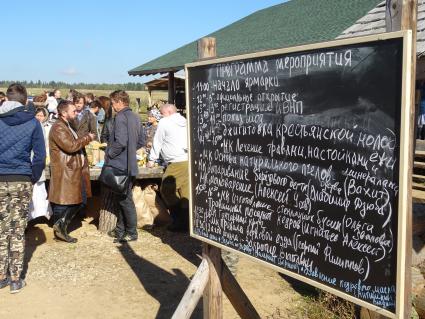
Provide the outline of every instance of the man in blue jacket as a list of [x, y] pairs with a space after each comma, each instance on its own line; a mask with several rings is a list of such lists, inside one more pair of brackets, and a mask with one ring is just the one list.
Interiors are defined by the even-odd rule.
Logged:
[[10, 293], [17, 293], [26, 285], [21, 276], [24, 258], [25, 238], [24, 232], [27, 222], [28, 209], [31, 198], [33, 184], [38, 181], [44, 169], [46, 153], [42, 128], [39, 122], [35, 119], [34, 112], [26, 107], [27, 97], [26, 87], [16, 83], [9, 86], [6, 94], [8, 99], [0, 107], [0, 241], [0, 289], [10, 285]]

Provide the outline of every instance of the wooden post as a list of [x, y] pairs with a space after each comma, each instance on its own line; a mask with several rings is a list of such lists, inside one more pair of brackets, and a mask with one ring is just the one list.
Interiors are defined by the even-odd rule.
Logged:
[[[401, 28], [403, 30], [412, 30], [412, 42], [410, 80], [411, 85], [410, 90], [407, 94], [410, 94], [411, 111], [409, 115], [409, 122], [411, 123], [415, 123], [415, 90], [416, 68], [416, 61], [417, 21], [417, 0], [404, 0], [402, 9]], [[403, 308], [402, 310], [403, 318], [410, 318], [411, 314], [411, 308], [412, 304], [411, 297], [411, 292], [412, 288], [411, 277], [412, 247], [412, 200], [410, 195], [410, 200], [407, 205], [406, 241], [405, 254], [405, 272], [404, 285], [405, 297], [402, 303]], [[413, 124], [409, 134], [409, 149], [413, 151], [409, 153], [408, 169], [409, 175], [408, 184], [408, 188], [411, 195], [412, 190], [412, 177], [415, 140], [416, 135], [414, 131], [415, 125]]]
[[207, 260], [209, 268], [209, 280], [204, 292], [203, 305], [203, 309], [204, 319], [223, 319], [223, 311], [222, 296], [223, 294], [221, 284], [222, 272], [222, 268], [221, 249], [208, 244], [203, 243], [203, 258]]
[[174, 72], [172, 71], [171, 70], [168, 74], [168, 103], [174, 104], [175, 100], [175, 89]]
[[198, 59], [200, 60], [217, 57], [216, 56], [216, 39], [213, 37], [205, 37], [198, 40], [198, 47], [197, 45], [198, 53]]
[[[222, 295], [223, 294], [221, 284], [222, 268], [221, 249], [215, 247], [204, 243], [203, 246], [203, 257], [208, 261], [209, 267], [209, 282], [204, 292], [203, 305], [204, 319], [219, 319], [223, 318]], [[216, 57], [215, 43], [215, 38], [203, 38], [198, 41], [198, 59], [212, 58]]]

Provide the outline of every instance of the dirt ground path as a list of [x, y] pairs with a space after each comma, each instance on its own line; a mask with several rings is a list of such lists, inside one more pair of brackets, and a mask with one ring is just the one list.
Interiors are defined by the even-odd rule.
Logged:
[[[20, 294], [10, 295], [8, 288], [0, 290], [0, 318], [158, 318], [170, 318], [195, 272], [200, 260], [201, 249], [200, 243], [187, 235], [171, 233], [159, 228], [150, 232], [140, 231], [139, 240], [125, 245], [113, 244], [111, 238], [100, 234], [97, 230], [92, 218], [77, 221], [71, 234], [79, 239], [78, 244], [72, 245], [52, 240], [52, 230], [45, 223], [29, 227], [27, 234], [27, 269], [26, 276], [27, 286]], [[280, 276], [274, 271], [254, 263], [248, 259], [241, 257], [237, 265], [237, 280], [250, 298], [262, 318], [304, 318], [297, 309], [304, 299]], [[224, 297], [224, 319], [239, 318], [228, 300]], [[192, 318], [202, 318], [202, 308], [199, 304]]]

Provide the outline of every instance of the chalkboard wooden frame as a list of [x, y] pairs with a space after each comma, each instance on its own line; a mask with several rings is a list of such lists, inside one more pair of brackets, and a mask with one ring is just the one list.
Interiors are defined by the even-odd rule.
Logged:
[[[413, 129], [414, 123], [411, 123], [409, 116], [412, 107], [409, 93], [412, 85], [411, 80], [411, 64], [412, 36], [411, 31], [407, 30], [361, 37], [357, 37], [345, 39], [286, 48], [253, 53], [216, 59], [210, 59], [185, 65], [187, 118], [190, 119], [192, 104], [189, 97], [189, 82], [191, 75], [191, 69], [212, 64], [236, 61], [269, 56], [336, 47], [347, 45], [364, 43], [397, 38], [403, 38], [402, 77], [402, 91], [400, 131], [399, 176], [398, 215], [397, 265], [396, 286], [396, 311], [392, 312], [369, 303], [316, 281], [259, 259], [201, 236], [194, 233], [193, 224], [193, 201], [194, 187], [192, 183], [192, 161], [191, 152], [189, 152], [190, 216], [190, 235], [195, 238], [214, 246], [245, 256], [258, 263], [266, 266], [284, 274], [336, 295], [349, 301], [391, 318], [402, 318], [403, 314], [400, 308], [406, 294], [410, 294], [409, 287], [405, 287], [404, 280], [407, 270], [405, 265], [406, 251], [412, 247], [406, 247], [406, 238], [412, 236], [411, 231], [407, 226], [407, 221], [412, 218], [408, 203], [412, 200], [411, 191], [408, 186], [412, 177], [409, 168], [409, 163], [412, 159], [413, 150], [408, 141], [410, 133]], [[189, 150], [192, 149], [192, 136], [191, 123], [188, 119], [188, 140]]]

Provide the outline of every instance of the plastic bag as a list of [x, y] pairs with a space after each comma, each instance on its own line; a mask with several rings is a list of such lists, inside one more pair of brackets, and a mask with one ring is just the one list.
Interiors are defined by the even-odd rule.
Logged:
[[144, 189], [144, 197], [145, 201], [149, 207], [154, 219], [156, 225], [162, 225], [171, 223], [172, 219], [164, 202], [158, 195], [156, 191], [158, 187], [156, 184], [148, 184]]

